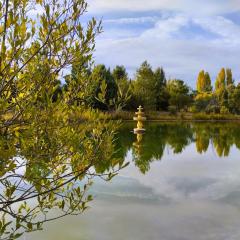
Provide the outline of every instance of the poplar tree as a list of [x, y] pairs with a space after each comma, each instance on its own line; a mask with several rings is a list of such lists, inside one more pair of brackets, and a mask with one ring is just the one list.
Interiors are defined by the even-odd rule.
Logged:
[[211, 80], [210, 76], [208, 72], [205, 72], [204, 78], [205, 82], [204, 89], [207, 93], [208, 92], [212, 91]]
[[198, 76], [197, 83], [197, 91], [200, 93], [204, 92], [208, 92], [212, 90], [211, 84], [211, 80], [210, 76], [208, 72], [204, 72], [204, 70], [200, 71], [200, 72]]
[[197, 91], [199, 92], [203, 92], [204, 90], [205, 75], [204, 69], [203, 71], [202, 69], [199, 73], [197, 81]]
[[232, 75], [232, 70], [229, 68], [227, 68], [226, 71], [226, 82], [227, 86], [232, 85], [234, 83]]
[[226, 69], [222, 68], [219, 73], [216, 80], [215, 85], [215, 90], [224, 89], [226, 85], [226, 75], [225, 70]]

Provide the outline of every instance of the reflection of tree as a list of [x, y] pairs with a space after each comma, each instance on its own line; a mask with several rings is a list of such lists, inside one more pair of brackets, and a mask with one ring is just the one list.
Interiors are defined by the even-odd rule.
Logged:
[[166, 142], [170, 145], [174, 152], [175, 153], [181, 153], [185, 147], [191, 143], [193, 137], [193, 133], [191, 128], [189, 124], [170, 124], [165, 126], [167, 129], [167, 137]]
[[197, 152], [202, 154], [208, 150], [210, 140], [209, 133], [210, 130], [207, 125], [203, 125], [201, 124], [196, 127], [194, 126], [193, 128], [195, 133], [196, 139], [196, 148]]
[[[0, 207], [2, 214], [0, 220], [0, 239], [14, 239], [20, 236], [25, 231], [32, 231], [42, 228], [43, 223], [61, 217], [71, 214], [79, 214], [87, 208], [87, 203], [93, 198], [86, 193], [94, 176], [100, 176], [106, 179], [110, 179], [119, 169], [123, 167], [123, 160], [115, 156], [114, 136], [115, 124], [99, 121], [97, 116], [92, 113], [91, 120], [86, 123], [82, 120], [81, 124], [78, 123], [79, 119], [72, 118], [70, 123], [66, 124], [69, 118], [62, 115], [65, 114], [53, 109], [53, 115], [44, 114], [41, 112], [37, 117], [37, 121], [30, 125], [6, 135], [0, 135], [0, 202]], [[54, 210], [59, 210], [57, 216]]]
[[228, 156], [229, 154], [232, 143], [231, 142], [231, 136], [229, 136], [228, 128], [218, 128], [216, 127], [212, 130], [214, 130], [214, 134], [212, 138], [213, 140], [213, 144], [218, 155], [218, 156], [222, 157], [223, 156]]
[[202, 134], [196, 134], [196, 148], [198, 153], [203, 153], [207, 151], [209, 144], [209, 139], [208, 136], [207, 138], [205, 134], [201, 135]]
[[151, 162], [162, 158], [165, 147], [165, 140], [166, 130], [159, 125], [155, 125], [151, 124], [151, 125], [147, 126], [147, 130], [146, 134], [143, 135], [143, 139], [142, 140], [139, 144], [141, 149], [140, 151], [136, 151], [136, 147], [132, 149], [133, 157], [134, 161], [136, 165], [144, 175], [148, 170], [149, 172]]
[[240, 131], [239, 124], [233, 123], [214, 123], [210, 122], [206, 123], [203, 122], [199, 123], [190, 123], [152, 123], [146, 126], [147, 130], [140, 142], [136, 142], [136, 136], [130, 133], [134, 126], [133, 124], [125, 124], [122, 129], [119, 135], [118, 142], [119, 148], [122, 149], [119, 153], [119, 157], [124, 158], [127, 152], [132, 149], [133, 159], [136, 165], [143, 174], [149, 171], [151, 162], [161, 159], [163, 155], [166, 145], [170, 146], [175, 154], [181, 153], [184, 149], [187, 146], [191, 143], [195, 142], [197, 152], [201, 154], [207, 151], [210, 144], [215, 148], [216, 152], [219, 157], [228, 156], [232, 145], [235, 144], [240, 150]]
[[130, 134], [130, 130], [133, 129], [133, 125], [126, 125], [120, 132], [118, 140], [119, 148], [126, 151], [121, 152], [121, 157], [125, 156], [128, 150], [132, 149], [133, 159], [136, 165], [142, 173], [146, 173], [150, 169], [150, 165], [154, 160], [158, 160], [162, 158], [166, 145], [170, 145], [175, 153], [179, 153], [191, 142], [192, 136], [192, 132], [189, 125], [187, 124], [182, 125], [178, 124], [167, 124], [161, 123], [153, 124], [153, 123], [146, 126], [147, 131], [142, 137], [141, 141], [137, 141], [135, 134]]
[[232, 145], [235, 143], [237, 145], [239, 141], [237, 136], [239, 132], [238, 127], [239, 126], [234, 123], [197, 123], [193, 124], [193, 129], [195, 133], [196, 137], [196, 147], [198, 152], [201, 153], [206, 152], [208, 148], [210, 140], [211, 140], [214, 147], [219, 157], [226, 156], [228, 156]]

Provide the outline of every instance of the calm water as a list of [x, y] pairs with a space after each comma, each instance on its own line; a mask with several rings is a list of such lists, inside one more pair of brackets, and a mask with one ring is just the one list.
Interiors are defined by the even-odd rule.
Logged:
[[91, 191], [95, 197], [90, 209], [80, 216], [64, 218], [46, 225], [43, 231], [25, 235], [23, 239], [30, 240], [120, 240], [124, 239], [129, 240], [204, 240], [208, 239], [221, 240], [236, 240], [240, 238], [240, 124], [230, 123], [200, 123], [186, 124], [164, 123], [150, 123], [146, 126], [147, 132], [142, 136], [137, 136], [130, 132], [134, 125], [130, 124], [124, 124], [119, 134], [118, 144], [120, 148], [118, 155], [123, 157], [130, 161], [130, 165], [119, 173], [109, 184], [97, 178]]

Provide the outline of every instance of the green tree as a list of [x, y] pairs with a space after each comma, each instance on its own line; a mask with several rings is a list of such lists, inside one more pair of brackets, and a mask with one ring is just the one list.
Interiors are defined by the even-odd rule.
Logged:
[[123, 80], [128, 80], [128, 75], [125, 67], [123, 66], [118, 66], [118, 65], [113, 69], [112, 73], [113, 77], [114, 78], [116, 82]]
[[124, 66], [116, 66], [113, 70], [112, 75], [117, 86], [117, 93], [114, 99], [113, 98], [113, 103], [115, 111], [117, 111], [121, 110], [126, 107], [128, 103], [131, 99], [132, 98], [132, 94], [131, 90], [130, 83], [127, 72]]
[[178, 110], [182, 109], [190, 104], [191, 100], [191, 98], [189, 94], [189, 87], [181, 80], [176, 79], [172, 80], [169, 80], [167, 83], [167, 91], [170, 97], [169, 101], [170, 105], [176, 106]]
[[226, 69], [222, 68], [219, 73], [216, 80], [215, 85], [215, 87], [216, 91], [220, 89], [224, 89], [226, 85], [226, 75], [225, 70]]
[[232, 113], [236, 113], [239, 114], [240, 112], [240, 85], [239, 85], [235, 87], [232, 84], [228, 89], [228, 102], [229, 108]]
[[156, 110], [158, 110], [162, 109], [166, 110], [168, 106], [168, 95], [166, 89], [166, 78], [165, 73], [163, 69], [164, 68], [157, 68], [154, 73], [155, 81], [156, 100]]
[[155, 109], [156, 103], [156, 90], [155, 86], [156, 81], [153, 70], [149, 63], [147, 61], [143, 62], [139, 69], [138, 69], [136, 74], [136, 78], [134, 82], [134, 94], [139, 104], [143, 105], [146, 109]]
[[212, 91], [211, 80], [210, 76], [208, 72], [205, 72], [205, 76], [204, 77], [205, 81], [205, 85], [204, 88], [205, 92], [211, 92]]
[[113, 110], [118, 111], [124, 108], [131, 97], [130, 90], [130, 86], [126, 70], [123, 66], [117, 66], [111, 73], [110, 69], [106, 69], [105, 65], [99, 65], [93, 68], [91, 77], [94, 81], [99, 83], [96, 92], [96, 98], [98, 101], [95, 106], [101, 109], [106, 110]]
[[200, 72], [198, 76], [197, 83], [197, 91], [200, 93], [204, 92], [208, 92], [212, 90], [211, 81], [211, 80], [210, 76], [208, 72], [204, 72], [204, 70], [200, 71]]
[[[6, 128], [26, 121], [27, 118], [30, 123], [30, 118], [34, 118], [34, 112], [38, 111], [37, 99], [44, 99], [46, 108], [50, 103], [48, 100], [52, 98], [56, 90], [56, 80], [62, 80], [67, 74], [66, 69], [79, 62], [86, 63], [91, 60], [94, 48], [95, 36], [101, 32], [101, 26], [97, 23], [95, 19], [90, 20], [84, 28], [81, 23], [82, 16], [87, 8], [87, 3], [83, 0], [67, 0], [63, 2], [60, 0], [38, 0], [34, 1], [21, 0], [17, 1], [11, 0], [1, 1], [0, 12], [1, 21], [0, 24], [0, 102], [1, 127]], [[75, 98], [79, 92], [72, 90], [77, 88], [77, 83], [72, 83], [72, 89], [68, 94], [64, 94], [63, 101], [68, 102]], [[29, 10], [34, 11], [33, 7], [39, 8], [39, 14], [29, 14]]]
[[205, 77], [205, 73], [203, 69], [202, 71], [200, 71], [198, 76], [197, 83], [197, 91], [199, 92], [203, 92], [204, 91]]
[[94, 106], [94, 107], [99, 108], [103, 110], [108, 110], [112, 107], [112, 102], [115, 98], [117, 94], [117, 85], [115, 81], [109, 68], [107, 69], [105, 65], [101, 64], [100, 65], [96, 65], [93, 69], [91, 75], [91, 79], [93, 79], [93, 82], [97, 82], [98, 83], [98, 87], [96, 89], [96, 94], [95, 92], [96, 100], [97, 100]]
[[[78, 214], [85, 210], [87, 202], [91, 200], [91, 196], [87, 197], [86, 192], [91, 183], [90, 179], [95, 175], [105, 176], [110, 180], [116, 173], [114, 169], [123, 164], [123, 160], [119, 160], [114, 154], [116, 150], [114, 146], [114, 133], [119, 125], [105, 120], [103, 115], [89, 108], [87, 104], [75, 104], [75, 100], [84, 99], [91, 91], [84, 85], [88, 82], [84, 80], [92, 63], [92, 56], [95, 46], [95, 38], [101, 31], [101, 26], [93, 18], [85, 25], [80, 24], [87, 9], [87, 3], [83, 0], [17, 0], [6, 0], [0, 2], [0, 123], [0, 185], [1, 189], [0, 200], [0, 205], [2, 213], [0, 219], [0, 238], [9, 240], [19, 238], [23, 232], [41, 229], [43, 222], [53, 219], [46, 213], [52, 209], [60, 210], [60, 215], [54, 217], [61, 217], [71, 214]], [[63, 79], [67, 80], [67, 86], [60, 97], [55, 96]], [[111, 91], [114, 87], [109, 87], [108, 100], [114, 95]], [[73, 69], [73, 75], [77, 72], [78, 76], [69, 76], [69, 68]], [[34, 11], [33, 7], [39, 10], [37, 14], [30, 14], [29, 10]], [[111, 75], [107, 69], [104, 73]], [[113, 81], [109, 78], [105, 81]]]
[[234, 84], [234, 82], [232, 74], [232, 70], [229, 68], [227, 68], [226, 71], [226, 85], [228, 86]]

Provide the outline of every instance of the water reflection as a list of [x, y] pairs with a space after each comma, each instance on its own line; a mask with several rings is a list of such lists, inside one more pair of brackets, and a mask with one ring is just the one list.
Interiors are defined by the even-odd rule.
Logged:
[[[240, 171], [239, 150], [237, 149], [238, 131], [240, 124], [235, 123], [149, 123], [146, 127], [146, 133], [140, 137], [135, 135], [131, 132], [135, 124], [123, 124], [122, 128], [118, 135], [118, 157], [131, 162], [129, 166], [123, 169], [118, 176], [108, 183], [99, 180], [91, 188], [92, 193], [95, 197], [92, 207], [85, 215], [75, 218], [70, 218], [48, 226], [48, 231], [41, 232], [26, 239], [29, 240], [56, 239], [63, 240], [67, 239], [72, 240], [78, 239], [93, 240], [118, 240], [122, 239], [131, 240], [144, 240], [148, 239], [155, 240], [163, 239], [168, 240], [204, 240], [209, 239], [213, 240], [240, 239], [239, 221], [240, 211]], [[228, 157], [224, 156], [227, 152], [229, 148]], [[228, 143], [228, 148], [222, 143]]]
[[42, 229], [44, 223], [64, 217], [68, 215], [75, 215], [84, 211], [88, 206], [88, 202], [92, 200], [92, 196], [88, 192], [89, 187], [91, 186], [93, 177], [100, 176], [101, 178], [110, 179], [123, 167], [123, 159], [115, 156], [114, 132], [116, 124], [105, 121], [94, 120], [79, 124], [79, 121], [66, 123], [62, 121], [62, 116], [54, 117], [39, 116], [38, 120], [29, 126], [27, 125], [22, 129], [16, 129], [7, 134], [0, 132], [0, 240], [7, 239], [6, 240], [19, 238], [23, 233]]
[[206, 153], [209, 148], [213, 149], [219, 157], [227, 157], [229, 154], [233, 145], [240, 149], [240, 125], [237, 123], [216, 123], [208, 122], [210, 123], [197, 122], [195, 123], [152, 123], [148, 125], [146, 134], [142, 135], [134, 135], [129, 133], [133, 125], [127, 123], [122, 129], [119, 135], [118, 143], [121, 149], [120, 156], [124, 158], [129, 150], [132, 154], [132, 158], [139, 169], [143, 174], [150, 170], [150, 163], [157, 160], [161, 160], [166, 149], [171, 149], [175, 155], [182, 153], [185, 148], [191, 144], [195, 144], [196, 151], [200, 154]]

